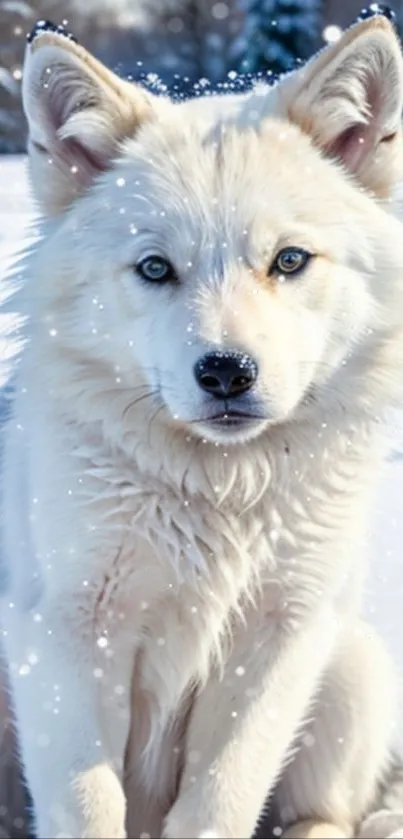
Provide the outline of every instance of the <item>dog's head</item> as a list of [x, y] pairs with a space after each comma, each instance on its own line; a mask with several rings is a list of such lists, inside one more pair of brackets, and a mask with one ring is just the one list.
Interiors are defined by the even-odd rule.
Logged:
[[[327, 392], [353, 400], [366, 374], [366, 360], [379, 348], [398, 320], [396, 281], [403, 268], [400, 224], [384, 210], [402, 166], [400, 121], [403, 97], [402, 57], [394, 31], [385, 19], [375, 18], [350, 29], [341, 40], [272, 89], [263, 87], [248, 94], [175, 103], [121, 80], [65, 36], [47, 31], [37, 35], [28, 47], [23, 84], [24, 105], [29, 125], [29, 148], [34, 191], [44, 215], [50, 218], [40, 264], [40, 331], [47, 353], [59, 352], [58, 381], [53, 385], [93, 411], [113, 399], [135, 423], [135, 412], [208, 439], [218, 442], [244, 442], [268, 428], [309, 410]], [[355, 387], [342, 391], [341, 377], [355, 369]]]

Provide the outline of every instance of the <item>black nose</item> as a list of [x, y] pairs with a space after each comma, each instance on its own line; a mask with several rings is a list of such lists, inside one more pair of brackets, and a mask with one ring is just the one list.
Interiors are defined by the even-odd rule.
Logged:
[[217, 352], [208, 352], [196, 362], [194, 369], [196, 381], [203, 390], [219, 399], [224, 399], [239, 396], [251, 388], [257, 379], [258, 369], [256, 362], [246, 354], [237, 351]]

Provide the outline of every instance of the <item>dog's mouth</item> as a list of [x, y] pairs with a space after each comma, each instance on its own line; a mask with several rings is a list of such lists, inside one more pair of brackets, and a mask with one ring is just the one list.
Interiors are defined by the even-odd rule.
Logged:
[[191, 425], [199, 427], [199, 431], [208, 438], [218, 441], [236, 442], [240, 439], [246, 440], [259, 434], [259, 430], [267, 423], [268, 418], [262, 414], [246, 411], [224, 410], [191, 421]]
[[207, 423], [218, 426], [231, 428], [253, 424], [260, 421], [265, 421], [267, 418], [262, 415], [238, 411], [225, 411], [208, 416], [199, 422]]

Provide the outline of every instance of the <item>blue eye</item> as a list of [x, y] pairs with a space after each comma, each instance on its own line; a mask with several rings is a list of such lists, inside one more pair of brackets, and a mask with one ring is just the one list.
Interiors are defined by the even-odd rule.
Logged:
[[302, 248], [296, 247], [286, 247], [279, 251], [272, 264], [269, 272], [270, 274], [274, 273], [278, 275], [286, 276], [297, 275], [303, 271], [313, 256], [312, 254]]
[[162, 283], [176, 281], [177, 279], [174, 269], [170, 262], [159, 256], [149, 256], [138, 263], [135, 267], [136, 272], [145, 280], [149, 282]]

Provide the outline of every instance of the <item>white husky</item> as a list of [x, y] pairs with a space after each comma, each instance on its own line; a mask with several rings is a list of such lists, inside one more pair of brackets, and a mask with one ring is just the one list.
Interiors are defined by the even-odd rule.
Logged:
[[403, 396], [403, 227], [392, 214], [390, 200], [401, 165], [402, 57], [391, 25], [377, 17], [350, 30], [341, 41], [274, 89], [257, 89], [247, 95], [175, 104], [119, 80], [68, 38], [53, 32], [39, 32], [28, 48], [24, 79], [24, 103], [29, 124], [32, 183], [44, 217], [41, 240], [21, 266], [14, 304], [23, 317], [13, 413], [6, 431], [3, 477], [3, 551], [9, 583], [2, 616], [20, 742], [39, 837], [246, 837], [252, 835], [267, 794], [275, 788], [283, 821], [296, 836], [350, 837], [373, 805], [390, 765], [395, 713], [394, 671], [378, 638], [358, 620], [367, 516], [386, 446], [383, 417]]

